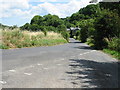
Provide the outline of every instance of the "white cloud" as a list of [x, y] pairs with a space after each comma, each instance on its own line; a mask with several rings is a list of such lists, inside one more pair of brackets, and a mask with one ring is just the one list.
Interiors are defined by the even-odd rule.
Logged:
[[59, 0], [38, 0], [41, 2], [57, 2]]
[[12, 15], [13, 12], [11, 11], [17, 8], [22, 9], [28, 9], [29, 7], [29, 5], [28, 0], [2, 0], [4, 1], [0, 2], [0, 15], [1, 13], [0, 18], [4, 17], [8, 17]]
[[[59, 16], [60, 17], [64, 17], [72, 15], [72, 13], [73, 13], [77, 12], [80, 8], [84, 7], [89, 4], [89, 1], [91, 0], [4, 0], [4, 2], [3, 0], [1, 4], [0, 2], [0, 18], [10, 18], [19, 17], [19, 19], [29, 19], [29, 20], [35, 15], [42, 15], [42, 16], [51, 13], [49, 14], [54, 14]], [[38, 4], [37, 5], [33, 5], [32, 1], [33, 2], [39, 2]], [[39, 3], [42, 2], [44, 3]], [[52, 2], [57, 2], [55, 3]], [[58, 2], [63, 2], [61, 3]], [[32, 3], [29, 3], [30, 2]], [[67, 3], [64, 3], [65, 2]]]
[[68, 2], [72, 0], [70, 0], [29, 0], [29, 2]]
[[3, 6], [4, 5], [8, 8], [23, 8], [24, 9], [29, 8], [29, 2], [28, 4], [29, 0], [3, 0], [0, 4], [1, 5]]
[[[9, 17], [13, 15], [17, 15], [21, 16], [19, 15], [23, 16], [22, 15], [24, 16], [22, 17], [27, 16], [28, 18], [36, 14], [43, 15], [48, 14], [48, 13], [57, 15], [61, 17], [64, 17], [69, 16], [73, 13], [78, 11], [81, 8], [87, 5], [88, 5], [90, 0], [65, 0], [70, 2], [66, 3], [62, 3], [64, 4], [60, 3], [55, 4], [53, 3], [49, 3], [49, 1], [54, 2], [60, 1], [58, 0], [40, 0], [38, 1], [45, 2], [45, 3], [40, 4], [36, 6], [31, 5], [28, 3], [32, 0], [15, 0], [17, 1], [11, 0], [6, 0], [5, 2], [4, 0], [0, 6], [0, 8], [3, 8], [0, 11], [0, 12], [2, 15], [0, 17]], [[64, 0], [62, 1], [65, 2]]]
[[69, 16], [73, 13], [77, 12], [80, 8], [84, 7], [89, 4], [89, 1], [91, 0], [80, 0], [82, 1], [75, 0], [71, 0], [70, 2], [62, 4], [60, 3], [55, 4], [47, 2], [43, 3], [44, 4], [39, 4], [39, 5], [31, 9], [34, 13], [35, 10], [37, 12], [37, 9], [39, 11], [38, 14], [42, 15], [41, 14], [41, 13], [45, 13], [46, 12], [52, 14], [58, 15], [60, 17], [64, 17]]

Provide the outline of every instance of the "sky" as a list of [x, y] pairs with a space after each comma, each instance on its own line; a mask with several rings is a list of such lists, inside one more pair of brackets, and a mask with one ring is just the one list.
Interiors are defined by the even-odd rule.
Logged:
[[74, 13], [78, 11], [79, 9], [84, 7], [90, 4], [90, 3], [88, 2], [92, 0], [2, 0], [2, 1], [0, 0], [0, 23], [1, 23], [5, 25], [10, 25], [8, 26], [14, 25], [21, 26], [25, 24], [25, 23], [29, 23], [33, 16], [38, 15], [39, 15], [43, 16], [48, 14], [57, 15], [61, 18], [66, 18], [64, 17], [70, 16]]

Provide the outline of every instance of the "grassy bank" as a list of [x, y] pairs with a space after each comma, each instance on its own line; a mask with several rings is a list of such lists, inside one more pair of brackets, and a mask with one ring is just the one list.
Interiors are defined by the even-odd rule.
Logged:
[[17, 48], [28, 47], [32, 47], [47, 46], [57, 45], [60, 44], [67, 43], [67, 41], [61, 36], [62, 35], [57, 33], [51, 32], [47, 32], [46, 34], [42, 32], [38, 32], [22, 31], [18, 30], [20, 29], [17, 29], [13, 30], [0, 30], [1, 31], [0, 33], [2, 33], [2, 37], [1, 35], [0, 40], [2, 40], [2, 44], [1, 42], [0, 47], [2, 49]]
[[119, 61], [120, 59], [120, 52], [113, 50], [107, 49], [103, 49], [104, 52], [109, 54], [118, 59]]
[[[110, 43], [112, 42], [108, 42], [108, 46], [105, 50], [105, 48], [100, 50], [102, 50], [102, 51], [113, 56], [115, 58], [119, 60], [120, 60], [120, 51], [119, 53], [117, 49], [119, 48], [118, 45], [118, 41], [114, 42]], [[86, 44], [87, 44], [92, 47], [95, 48], [95, 45], [93, 44], [94, 40], [90, 38], [88, 38]], [[112, 49], [110, 49], [111, 46]]]
[[[102, 51], [113, 56], [115, 58], [119, 60], [120, 60], [120, 52], [114, 50], [108, 49], [103, 49]], [[87, 44], [93, 48], [94, 48], [94, 44], [88, 44], [88, 42], [85, 44]]]

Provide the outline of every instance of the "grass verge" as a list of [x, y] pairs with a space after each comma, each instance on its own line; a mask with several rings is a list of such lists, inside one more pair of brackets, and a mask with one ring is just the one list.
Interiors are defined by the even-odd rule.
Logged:
[[113, 50], [107, 49], [103, 49], [104, 52], [109, 54], [118, 59], [119, 61], [120, 59], [120, 52]]
[[0, 49], [4, 49], [15, 48], [32, 47], [46, 46], [50, 46], [55, 45], [67, 43], [67, 41], [63, 38], [61, 34], [56, 33], [52, 32], [47, 32], [47, 36], [46, 34], [45, 36], [43, 32], [37, 32], [23, 31], [16, 29], [14, 30], [1, 30], [2, 34], [2, 38], [1, 36], [0, 40], [2, 40], [2, 43], [0, 45]]

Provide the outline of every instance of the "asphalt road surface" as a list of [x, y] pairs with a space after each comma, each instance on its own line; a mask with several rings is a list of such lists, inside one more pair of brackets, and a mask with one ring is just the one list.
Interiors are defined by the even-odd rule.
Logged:
[[3, 88], [118, 88], [118, 79], [119, 81], [118, 74], [118, 61], [113, 58], [110, 56], [100, 51], [94, 50], [84, 43], [80, 43], [80, 42], [73, 39], [70, 39], [70, 43], [62, 45], [53, 46], [45, 47], [28, 48], [14, 49], [6, 50], [2, 50], [2, 81], [0, 81], [0, 84], [1, 82]]

